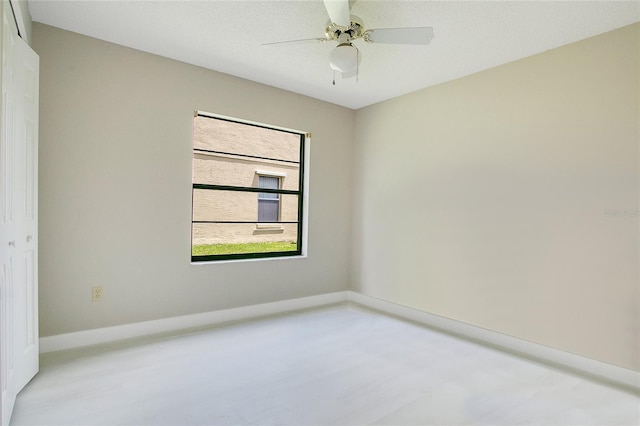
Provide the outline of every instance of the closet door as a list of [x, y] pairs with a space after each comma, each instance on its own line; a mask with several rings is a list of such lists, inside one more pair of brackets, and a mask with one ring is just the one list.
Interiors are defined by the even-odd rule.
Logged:
[[14, 206], [15, 177], [14, 169], [16, 162], [16, 151], [14, 133], [15, 97], [14, 68], [16, 45], [18, 37], [8, 3], [3, 2], [2, 9], [3, 14], [2, 59], [2, 113], [0, 127], [0, 201], [1, 205], [0, 210], [0, 381], [2, 425], [8, 424], [17, 392], [14, 384], [15, 380], [14, 333], [14, 317], [15, 250], [17, 230], [17, 223]]
[[16, 395], [38, 371], [37, 268], [37, 145], [38, 113], [38, 57], [18, 35], [10, 4], [3, 0], [2, 69], [2, 111], [0, 127], [0, 331], [0, 409], [2, 424], [8, 424]]
[[38, 180], [37, 167], [39, 60], [39, 56], [19, 37], [16, 44], [14, 76], [16, 83], [16, 92], [14, 120], [14, 132], [16, 151], [16, 163], [14, 169], [16, 228], [15, 258], [16, 268], [14, 287], [15, 306], [14, 311], [15, 324], [14, 343], [16, 362], [16, 387], [21, 390], [37, 372], [39, 363], [38, 327], [37, 232], [37, 184]]

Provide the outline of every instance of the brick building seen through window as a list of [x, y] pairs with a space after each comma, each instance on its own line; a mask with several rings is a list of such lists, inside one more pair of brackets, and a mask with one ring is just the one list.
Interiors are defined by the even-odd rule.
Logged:
[[302, 231], [303, 168], [305, 134], [199, 113], [194, 118], [193, 136], [192, 217], [192, 260], [197, 261], [235, 258], [301, 255]]

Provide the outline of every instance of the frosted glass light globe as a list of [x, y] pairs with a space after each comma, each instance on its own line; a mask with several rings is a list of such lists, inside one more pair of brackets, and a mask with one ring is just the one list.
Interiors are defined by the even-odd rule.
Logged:
[[333, 70], [346, 73], [356, 70], [358, 59], [358, 53], [356, 48], [350, 44], [340, 44], [330, 53], [330, 65]]

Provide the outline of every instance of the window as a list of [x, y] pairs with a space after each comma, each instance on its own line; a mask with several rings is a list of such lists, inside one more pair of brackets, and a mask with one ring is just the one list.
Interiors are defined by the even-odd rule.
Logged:
[[[258, 222], [278, 222], [279, 218], [280, 204], [280, 194], [276, 193], [266, 193], [260, 192], [258, 195]], [[259, 188], [280, 189], [280, 178], [267, 176], [259, 176]]]
[[305, 133], [288, 130], [197, 112], [194, 119], [193, 134], [192, 213], [192, 250], [191, 257], [193, 262], [217, 260], [302, 255], [304, 159], [306, 137]]

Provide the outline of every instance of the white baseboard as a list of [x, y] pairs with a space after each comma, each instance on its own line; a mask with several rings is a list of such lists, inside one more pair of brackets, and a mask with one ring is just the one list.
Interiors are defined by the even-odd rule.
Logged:
[[235, 308], [148, 321], [82, 331], [39, 338], [40, 353], [76, 348], [161, 333], [181, 330], [196, 327], [254, 318], [343, 302], [347, 301], [347, 291], [331, 293]]
[[528, 341], [405, 306], [351, 291], [343, 291], [332, 293], [216, 311], [82, 331], [40, 338], [39, 343], [41, 353], [70, 349], [149, 335], [266, 316], [349, 301], [383, 312], [503, 349], [530, 358], [552, 364], [638, 390], [640, 390], [640, 372], [616, 366], [600, 361]]
[[584, 374], [638, 390], [640, 390], [640, 372], [613, 365], [600, 361], [546, 346], [447, 318], [416, 309], [379, 299], [348, 290], [348, 300], [355, 303], [386, 313], [403, 318], [496, 347], [530, 358], [566, 368]]

